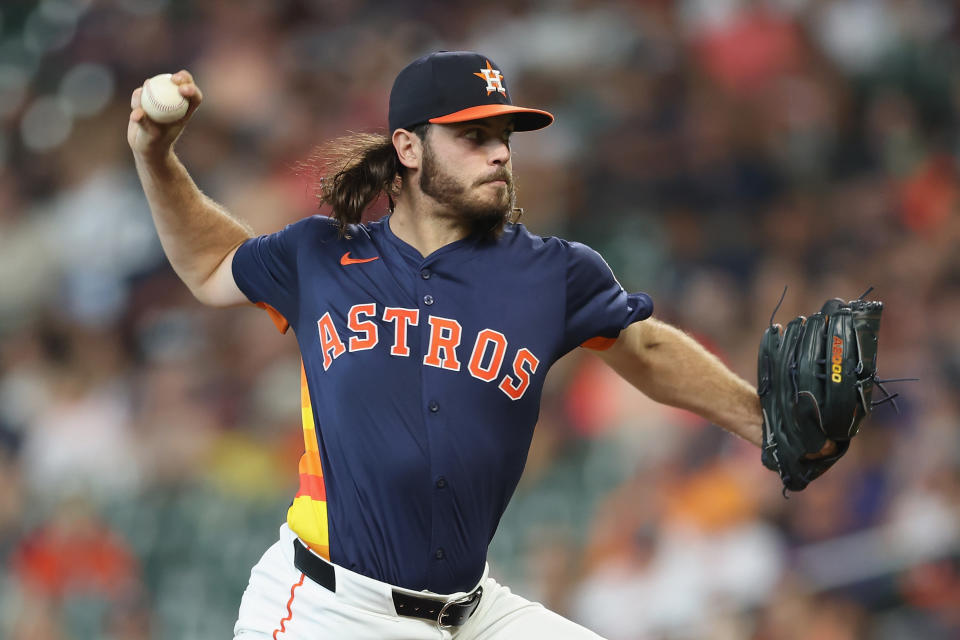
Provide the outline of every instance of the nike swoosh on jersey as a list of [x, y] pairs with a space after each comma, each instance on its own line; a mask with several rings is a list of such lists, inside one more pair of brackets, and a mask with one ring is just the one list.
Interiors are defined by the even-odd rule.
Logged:
[[379, 256], [369, 258], [359, 259], [350, 257], [350, 252], [346, 252], [340, 259], [340, 264], [345, 266], [355, 264], [370, 262], [379, 259]]

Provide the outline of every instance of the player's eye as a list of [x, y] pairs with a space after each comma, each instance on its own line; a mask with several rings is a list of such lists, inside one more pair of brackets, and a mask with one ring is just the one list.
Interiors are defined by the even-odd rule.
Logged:
[[479, 127], [473, 127], [464, 130], [461, 135], [466, 139], [476, 144], [485, 144], [489, 141], [499, 139], [509, 147], [513, 130], [506, 130], [499, 134], [487, 130]]

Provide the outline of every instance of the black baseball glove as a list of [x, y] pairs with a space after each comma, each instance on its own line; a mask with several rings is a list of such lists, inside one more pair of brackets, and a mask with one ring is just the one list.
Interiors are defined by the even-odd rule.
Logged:
[[[887, 393], [876, 376], [878, 333], [883, 306], [882, 302], [864, 300], [866, 293], [858, 299], [848, 302], [837, 299], [828, 300], [819, 312], [807, 318], [800, 316], [790, 321], [781, 333], [781, 326], [771, 323], [762, 336], [758, 360], [758, 390], [763, 411], [762, 464], [778, 472], [786, 490], [799, 491], [825, 472], [846, 453], [852, 438], [875, 405], [892, 399], [896, 396]], [[887, 397], [877, 402], [872, 402], [873, 386], [878, 386]], [[835, 451], [827, 455], [819, 455], [829, 439], [836, 444]]]

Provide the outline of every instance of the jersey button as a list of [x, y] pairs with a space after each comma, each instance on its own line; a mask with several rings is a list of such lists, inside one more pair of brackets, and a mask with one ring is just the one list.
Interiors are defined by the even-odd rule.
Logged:
[[432, 295], [428, 294], [424, 296], [423, 301], [428, 306], [433, 304], [434, 303], [434, 299]]
[[435, 485], [438, 489], [442, 489], [446, 487], [447, 486], [447, 482], [445, 478], [441, 476], [437, 480], [435, 484]]
[[445, 556], [445, 552], [444, 552], [443, 548], [438, 548], [435, 552], [435, 558], [438, 560], [443, 560]]
[[439, 408], [439, 403], [436, 401], [430, 401], [428, 405], [430, 412], [434, 413], [438, 412]]
[[425, 280], [429, 280], [431, 278], [432, 274], [430, 270], [428, 269], [423, 269], [420, 273], [421, 277]]

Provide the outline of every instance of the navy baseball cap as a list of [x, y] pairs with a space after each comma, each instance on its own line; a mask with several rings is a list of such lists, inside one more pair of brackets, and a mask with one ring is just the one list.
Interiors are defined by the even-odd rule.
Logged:
[[389, 124], [391, 132], [399, 128], [409, 129], [426, 122], [443, 124], [461, 122], [507, 114], [514, 114], [515, 131], [537, 130], [553, 123], [554, 115], [542, 110], [513, 106], [502, 72], [490, 58], [477, 53], [465, 51], [438, 51], [419, 58], [401, 70], [394, 82], [389, 101]]

